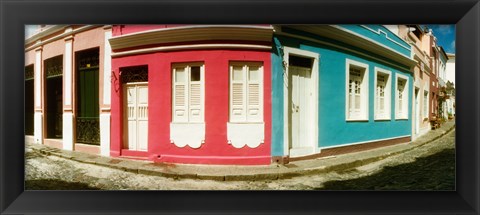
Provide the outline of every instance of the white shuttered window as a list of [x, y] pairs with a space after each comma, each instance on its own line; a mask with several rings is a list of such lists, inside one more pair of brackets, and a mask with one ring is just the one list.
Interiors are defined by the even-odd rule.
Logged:
[[177, 64], [173, 66], [173, 103], [173, 122], [204, 122], [204, 68], [203, 64]]
[[409, 88], [407, 76], [401, 75], [402, 74], [397, 74], [396, 83], [396, 119], [408, 119], [408, 113], [409, 101], [408, 103], [409, 93], [408, 88]]
[[346, 120], [368, 120], [368, 65], [363, 63], [347, 59], [346, 64]]
[[252, 63], [236, 62], [230, 64], [230, 91], [229, 95], [230, 99], [230, 122], [263, 122], [263, 67], [261, 63]]
[[375, 67], [375, 92], [374, 96], [375, 100], [374, 99], [375, 111], [375, 120], [389, 120], [391, 117], [391, 82], [390, 78], [391, 74], [391, 71]]

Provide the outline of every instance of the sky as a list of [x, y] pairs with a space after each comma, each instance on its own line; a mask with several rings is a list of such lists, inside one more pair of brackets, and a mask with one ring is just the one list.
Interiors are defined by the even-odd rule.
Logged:
[[37, 30], [38, 26], [39, 25], [25, 25], [25, 38], [27, 38], [34, 34], [36, 30]]
[[455, 53], [455, 25], [425, 25], [429, 28], [432, 29], [434, 35], [437, 39], [437, 41], [438, 45], [442, 46], [446, 53]]

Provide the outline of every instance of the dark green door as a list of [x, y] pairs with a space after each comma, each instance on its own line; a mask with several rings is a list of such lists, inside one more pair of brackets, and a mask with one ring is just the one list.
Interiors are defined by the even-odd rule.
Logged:
[[99, 49], [94, 49], [92, 50], [82, 51], [77, 54], [77, 106], [76, 129], [76, 142], [99, 145], [100, 143], [99, 114]]

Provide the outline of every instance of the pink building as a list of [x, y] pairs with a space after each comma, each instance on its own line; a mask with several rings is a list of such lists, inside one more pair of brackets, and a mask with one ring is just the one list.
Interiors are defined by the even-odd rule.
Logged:
[[109, 155], [110, 107], [110, 47], [107, 41], [111, 34], [111, 26], [51, 25], [53, 26], [39, 26], [38, 32], [25, 39], [26, 103], [26, 142], [38, 143], [69, 150], [76, 150], [105, 155]]
[[112, 121], [110, 154], [114, 156], [129, 157], [164, 162], [220, 164], [271, 164], [271, 58], [270, 53], [273, 28], [268, 25], [237, 25], [233, 26], [189, 25], [153, 25], [147, 26], [115, 25], [110, 43], [112, 48]]

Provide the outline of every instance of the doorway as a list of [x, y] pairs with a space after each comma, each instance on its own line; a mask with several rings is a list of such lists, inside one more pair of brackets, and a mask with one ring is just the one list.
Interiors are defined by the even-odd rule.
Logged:
[[62, 139], [63, 124], [62, 126], [63, 118], [63, 80], [62, 76], [63, 72], [63, 55], [61, 55], [45, 60], [45, 66], [46, 84], [45, 88], [46, 118], [46, 137], [51, 138]]
[[79, 143], [95, 145], [100, 145], [99, 104], [99, 49], [97, 48], [76, 52], [76, 116], [75, 120], [76, 128], [76, 135], [75, 142]]
[[120, 68], [123, 93], [123, 148], [128, 150], [137, 151], [148, 151], [148, 66], [131, 66], [133, 67]]
[[[285, 128], [286, 136], [286, 144], [287, 154], [291, 157], [298, 157], [316, 153], [318, 148], [317, 133], [318, 125], [317, 104], [318, 100], [317, 93], [318, 89], [315, 71], [317, 70], [315, 65], [318, 60], [315, 54], [311, 55], [300, 55], [296, 53], [288, 53], [288, 63], [287, 72], [288, 76], [285, 93], [286, 93], [285, 101], [286, 124]], [[311, 53], [301, 50], [295, 50], [304, 53]]]
[[24, 100], [25, 108], [24, 106], [25, 113], [24, 117], [25, 119], [25, 135], [33, 135], [34, 133], [34, 71], [33, 64], [29, 66], [25, 67], [25, 95]]
[[414, 119], [415, 125], [414, 127], [415, 131], [415, 135], [418, 135], [419, 133], [419, 126], [421, 122], [420, 115], [419, 98], [419, 88], [415, 88], [415, 121]]

